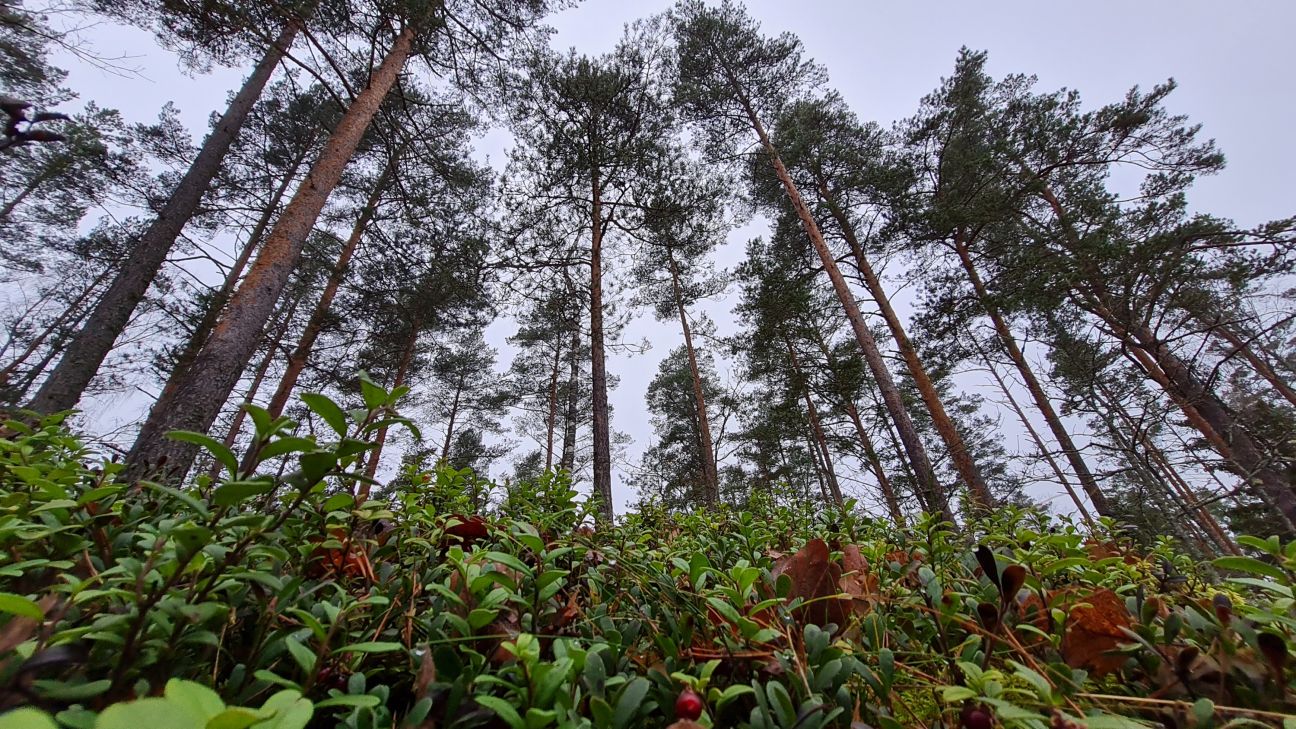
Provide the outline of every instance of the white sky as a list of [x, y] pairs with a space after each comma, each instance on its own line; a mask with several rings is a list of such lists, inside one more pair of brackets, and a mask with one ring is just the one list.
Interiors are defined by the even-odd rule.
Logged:
[[[1233, 218], [1244, 226], [1293, 214], [1296, 200], [1296, 146], [1290, 129], [1294, 111], [1290, 36], [1296, 25], [1296, 2], [1251, 0], [1226, 3], [1192, 0], [1049, 2], [1000, 1], [996, 2], [821, 0], [751, 0], [746, 5], [768, 33], [791, 31], [802, 39], [810, 55], [828, 67], [832, 84], [863, 118], [887, 125], [916, 111], [918, 100], [950, 72], [960, 45], [990, 51], [989, 72], [996, 77], [1018, 72], [1038, 75], [1040, 89], [1075, 88], [1089, 106], [1114, 101], [1135, 84], [1147, 87], [1173, 76], [1180, 86], [1167, 105], [1204, 126], [1204, 135], [1215, 138], [1230, 162], [1225, 174], [1201, 181], [1191, 199], [1196, 208]], [[144, 77], [117, 77], [64, 58], [58, 61], [73, 72], [68, 84], [88, 100], [119, 109], [132, 121], [151, 121], [165, 101], [174, 101], [196, 138], [205, 132], [208, 114], [224, 106], [227, 92], [241, 83], [245, 69], [222, 69], [194, 78], [179, 72], [174, 55], [156, 47], [150, 35], [133, 29], [101, 26], [84, 33], [103, 55], [130, 54]], [[642, 316], [625, 334], [626, 341], [646, 339], [655, 345], [646, 355], [612, 355], [608, 370], [622, 378], [620, 388], [612, 393], [615, 427], [635, 438], [628, 457], [634, 463], [652, 434], [642, 396], [661, 359], [679, 340], [678, 326]], [[611, 49], [626, 22], [668, 8], [663, 1], [589, 0], [551, 19], [558, 32], [554, 45], [595, 55]], [[744, 240], [763, 231], [751, 227], [734, 233], [720, 253], [720, 265], [730, 267], [740, 261]], [[141, 417], [147, 403], [117, 400], [103, 405], [118, 421]], [[491, 133], [481, 146], [497, 165], [503, 163], [504, 134]], [[708, 308], [725, 334], [734, 297]], [[634, 498], [618, 476], [615, 486], [618, 508]], [[1009, 449], [1025, 448], [1015, 427], [1005, 427]], [[498, 345], [509, 332], [500, 326], [490, 339]], [[510, 355], [503, 350], [500, 365], [506, 368]]]

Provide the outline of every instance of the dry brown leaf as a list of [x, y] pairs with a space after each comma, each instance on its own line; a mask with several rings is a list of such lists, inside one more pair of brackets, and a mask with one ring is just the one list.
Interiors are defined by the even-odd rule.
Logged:
[[833, 622], [840, 628], [844, 628], [849, 615], [850, 603], [839, 598], [842, 567], [831, 561], [828, 545], [821, 539], [815, 539], [808, 542], [801, 550], [777, 563], [771, 573], [775, 580], [785, 573], [793, 582], [788, 598], [800, 598], [807, 603], [796, 610], [794, 616], [803, 624], [812, 623], [822, 627]]
[[1062, 653], [1069, 666], [1087, 669], [1096, 678], [1118, 670], [1127, 659], [1124, 655], [1108, 655], [1121, 644], [1131, 642], [1121, 628], [1130, 628], [1131, 620], [1123, 599], [1109, 589], [1102, 589], [1080, 598], [1070, 610], [1061, 647]]

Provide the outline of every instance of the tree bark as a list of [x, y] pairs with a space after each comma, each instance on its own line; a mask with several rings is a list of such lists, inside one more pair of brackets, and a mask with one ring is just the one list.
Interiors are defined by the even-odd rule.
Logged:
[[561, 456], [559, 463], [560, 468], [570, 473], [574, 470], [577, 426], [577, 413], [579, 405], [579, 391], [580, 333], [578, 327], [573, 326], [571, 338], [569, 361], [569, 371], [566, 408], [564, 420], [564, 431]]
[[876, 303], [930, 415], [933, 426], [949, 451], [951, 460], [958, 474], [969, 487], [978, 503], [984, 505], [993, 503], [992, 497], [962, 437], [945, 409], [941, 398], [919, 357], [879, 278], [868, 261], [851, 221], [837, 204], [825, 181], [821, 177], [817, 182], [820, 194], [852, 252], [858, 270], [870, 295]]
[[305, 240], [363, 136], [411, 52], [414, 29], [408, 24], [396, 38], [391, 49], [339, 122], [314, 165], [274, 227], [242, 284], [231, 298], [226, 313], [199, 354], [190, 371], [168, 396], [157, 400], [127, 460], [136, 468], [143, 468], [165, 455], [171, 463], [190, 466], [196, 449], [192, 445], [167, 440], [164, 434], [176, 428], [200, 431], [208, 429], [255, 346], [257, 333], [272, 311], [299, 260]]
[[[416, 317], [411, 323], [411, 332], [400, 358], [398, 366], [389, 390], [394, 390], [404, 384], [415, 353], [421, 324], [420, 320]], [[375, 435], [375, 444], [366, 463], [365, 476], [369, 479], [375, 478], [388, 433], [388, 426], [382, 425]], [[357, 502], [362, 503], [367, 500], [370, 492], [370, 486], [369, 482], [361, 481], [357, 491]]]
[[[755, 111], [735, 78], [730, 73], [729, 80], [762, 146], [830, 280], [880, 391], [888, 413], [893, 421], [905, 451], [918, 480], [918, 487], [926, 492], [932, 508], [948, 514], [948, 498], [940, 486], [925, 448], [910, 417], [873, 336], [866, 324], [851, 291], [808, 208]], [[973, 492], [978, 508], [989, 509], [993, 506], [988, 494]]]
[[290, 20], [268, 49], [205, 141], [196, 158], [158, 215], [133, 248], [114, 280], [49, 376], [26, 407], [39, 412], [50, 413], [75, 407], [160, 270], [185, 225], [191, 219], [228, 151], [275, 69], [292, 43], [300, 27], [299, 21]]
[[387, 165], [372, 189], [330, 273], [323, 290], [299, 339], [288, 359], [285, 370], [267, 408], [271, 417], [278, 417], [284, 409], [313, 349], [360, 241], [374, 216], [379, 199], [392, 173], [395, 157]]
[[593, 493], [600, 501], [600, 513], [604, 520], [611, 521], [614, 515], [611, 486], [610, 424], [607, 388], [602, 302], [602, 259], [603, 217], [599, 171], [595, 167], [591, 172], [592, 207], [591, 273], [591, 366], [593, 438]]
[[695, 349], [693, 343], [692, 333], [679, 281], [679, 273], [672, 251], [668, 250], [667, 254], [672, 284], [672, 289], [681, 325], [689, 363], [699, 436], [699, 444], [702, 467], [704, 502], [710, 506], [719, 503], [719, 488], [715, 452], [707, 412], [702, 380]]
[[789, 338], [784, 333], [783, 338], [794, 375], [799, 381], [799, 389], [805, 404], [814, 439], [823, 462], [832, 504], [840, 508], [845, 503], [836, 475], [826, 437], [809, 389], [806, 376], [801, 368], [799, 359]]
[[1000, 341], [1021, 377], [1037, 409], [1041, 414], [1094, 508], [1100, 516], [1111, 516], [1112, 512], [1102, 491], [1087, 464], [1053, 406], [1042, 385], [1034, 373], [1018, 344], [1006, 320], [992, 300], [974, 263], [962, 234], [955, 234], [954, 248], [971, 283], [980, 305], [990, 319]]
[[458, 416], [464, 384], [463, 377], [460, 377], [456, 387], [454, 398], [451, 406], [440, 456], [441, 462], [448, 462], [449, 453], [453, 438], [453, 434]]
[[223, 311], [238, 283], [253, 253], [262, 240], [282, 199], [305, 159], [306, 149], [298, 158], [291, 169], [286, 173], [257, 220], [243, 247], [208, 306], [198, 325], [191, 334], [184, 349], [177, 357], [172, 371], [162, 391], [166, 393], [173, 389], [186, 373], [218, 322]]

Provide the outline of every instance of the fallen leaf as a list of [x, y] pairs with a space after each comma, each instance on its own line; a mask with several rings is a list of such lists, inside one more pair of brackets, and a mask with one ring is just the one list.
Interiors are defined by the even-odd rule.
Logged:
[[1080, 598], [1070, 610], [1061, 647], [1062, 653], [1068, 665], [1077, 668], [1087, 668], [1096, 679], [1117, 670], [1124, 664], [1126, 657], [1122, 655], [1107, 655], [1121, 644], [1131, 642], [1121, 628], [1130, 628], [1131, 620], [1123, 599], [1109, 589], [1102, 589]]

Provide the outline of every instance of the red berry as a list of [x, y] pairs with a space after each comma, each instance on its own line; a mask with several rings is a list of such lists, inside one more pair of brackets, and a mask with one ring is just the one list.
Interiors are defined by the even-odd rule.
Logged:
[[701, 715], [703, 711], [703, 703], [701, 697], [691, 689], [685, 687], [678, 696], [675, 706], [677, 719], [693, 721], [698, 719]]
[[974, 706], [969, 704], [965, 706], [961, 712], [961, 726], [967, 729], [993, 729], [993, 719], [991, 715], [984, 707]]

